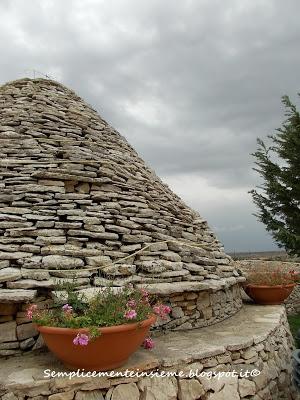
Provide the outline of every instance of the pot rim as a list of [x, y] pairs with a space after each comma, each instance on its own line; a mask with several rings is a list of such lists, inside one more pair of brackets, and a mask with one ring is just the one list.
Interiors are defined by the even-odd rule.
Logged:
[[[109, 333], [115, 333], [129, 331], [133, 330], [139, 327], [144, 327], [153, 324], [156, 320], [156, 315], [152, 314], [149, 318], [139, 322], [130, 323], [126, 324], [110, 326], [106, 327], [98, 327], [98, 328], [102, 334]], [[88, 333], [90, 328], [72, 328], [62, 327], [44, 326], [35, 324], [38, 331], [42, 333], [47, 333], [51, 334], [52, 333], [66, 335], [73, 335], [79, 333]]]
[[274, 285], [266, 285], [250, 284], [246, 284], [246, 287], [260, 288], [262, 289], [279, 288], [287, 288], [294, 287], [298, 284], [294, 283], [289, 283], [291, 284]]

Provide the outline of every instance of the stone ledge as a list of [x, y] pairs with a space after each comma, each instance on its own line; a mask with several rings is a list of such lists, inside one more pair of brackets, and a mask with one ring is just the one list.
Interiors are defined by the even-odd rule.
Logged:
[[29, 302], [33, 300], [36, 296], [37, 294], [37, 290], [14, 289], [1, 289], [0, 292], [0, 303], [16, 303]]
[[[156, 347], [153, 351], [139, 350], [133, 355], [125, 366], [117, 371], [131, 370], [147, 371], [159, 369], [165, 371], [169, 369], [182, 370], [196, 366], [200, 370], [212, 367], [227, 367], [262, 368], [265, 362], [268, 368], [269, 362], [278, 369], [273, 377], [267, 373], [265, 379], [275, 382], [280, 373], [284, 371], [285, 377], [289, 380], [289, 367], [286, 360], [290, 357], [289, 351], [290, 335], [287, 328], [284, 308], [280, 306], [268, 306], [246, 305], [243, 310], [239, 312], [233, 317], [220, 324], [205, 328], [186, 331], [167, 333], [156, 338]], [[66, 371], [62, 365], [51, 354], [47, 353], [33, 353], [19, 357], [14, 357], [3, 361], [0, 367], [0, 395], [7, 393], [13, 393], [17, 396], [12, 399], [23, 399], [25, 395], [31, 398], [40, 395], [46, 396], [56, 394], [63, 395], [69, 391], [85, 391], [104, 390], [104, 395], [109, 390], [113, 391], [121, 384], [136, 384], [141, 385], [139, 378], [92, 378], [82, 377], [70, 380], [66, 378], [43, 378], [43, 371], [47, 369], [54, 371]], [[277, 343], [279, 353], [284, 359], [278, 358], [262, 361], [260, 353], [264, 354], [264, 350], [272, 356], [272, 343]], [[259, 379], [255, 384], [247, 382], [254, 394], [264, 389]], [[188, 380], [184, 384], [195, 384], [194, 379]], [[239, 353], [239, 360], [233, 357]], [[286, 365], [275, 365], [280, 362]], [[150, 397], [154, 399], [159, 400], [159, 397]], [[242, 387], [244, 381], [238, 384]], [[178, 384], [175, 379], [174, 387]], [[179, 379], [178, 385], [183, 384]]]
[[[216, 291], [209, 290], [195, 291], [189, 291], [168, 295], [164, 295], [157, 296], [163, 303], [169, 305], [173, 311], [164, 319], [158, 318], [152, 330], [153, 334], [159, 336], [161, 331], [167, 332], [201, 328], [219, 323], [225, 319], [229, 318], [240, 310], [243, 304], [240, 294], [240, 286], [238, 284]], [[0, 303], [0, 357], [16, 356], [28, 351], [39, 349], [43, 346], [43, 341], [36, 331], [31, 330], [27, 331], [29, 321], [26, 317], [25, 311], [29, 305], [25, 303]], [[48, 293], [41, 294], [35, 301], [38, 308], [44, 309], [54, 307], [53, 299], [50, 299]], [[89, 298], [105, 288], [85, 288], [78, 291]], [[18, 333], [16, 339], [16, 331], [26, 329], [27, 334], [32, 333], [31, 337], [27, 336], [25, 341], [19, 340]], [[66, 300], [66, 293], [62, 291], [60, 292], [51, 292], [55, 299]], [[113, 290], [121, 290], [121, 287], [112, 287]]]
[[245, 278], [243, 277], [234, 278], [236, 277], [232, 277], [228, 278], [223, 278], [219, 280], [213, 279], [208, 279], [207, 282], [203, 281], [199, 282], [190, 282], [186, 281], [167, 283], [161, 283], [149, 284], [137, 285], [137, 287], [142, 287], [146, 288], [149, 293], [159, 295], [167, 295], [176, 293], [180, 293], [190, 291], [217, 291], [234, 285], [245, 280]]

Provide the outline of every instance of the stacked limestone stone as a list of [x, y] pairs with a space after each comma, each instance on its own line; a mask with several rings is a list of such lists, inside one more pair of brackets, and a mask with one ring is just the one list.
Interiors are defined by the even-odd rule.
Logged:
[[[183, 333], [171, 332], [156, 339], [156, 347], [152, 352], [141, 350], [135, 354], [129, 363], [123, 367], [123, 371], [156, 372], [165, 373], [164, 377], [130, 377], [130, 375], [113, 377], [80, 377], [72, 379], [65, 377], [44, 376], [43, 371], [60, 372], [63, 368], [47, 354], [33, 355], [29, 354], [16, 359], [23, 368], [16, 372], [14, 359], [5, 361], [0, 367], [0, 397], [4, 400], [94, 400], [236, 400], [294, 400], [299, 399], [291, 383], [291, 350], [293, 346], [284, 310], [281, 306], [245, 306], [244, 312], [237, 315], [222, 324], [196, 331], [192, 330]], [[166, 376], [170, 372], [176, 372], [177, 376]]]
[[[1, 332], [10, 332], [9, 340], [0, 332], [0, 354], [7, 355], [36, 346], [36, 337], [24, 315], [24, 303], [35, 302], [44, 307], [54, 286], [63, 280], [75, 281], [78, 289], [90, 291], [90, 287], [106, 286], [109, 282], [118, 287], [128, 283], [148, 286], [149, 290], [165, 298], [173, 294], [180, 297], [172, 318], [173, 324], [167, 321], [168, 327], [182, 328], [207, 325], [225, 318], [237, 311], [241, 306], [238, 284], [242, 279], [205, 221], [199, 215], [184, 204], [145, 164], [123, 137], [72, 91], [55, 82], [42, 79], [23, 79], [6, 84], [0, 88], [0, 312]], [[190, 304], [187, 297], [190, 292], [200, 300]], [[206, 297], [202, 305], [200, 296]], [[27, 335], [19, 334], [26, 329]], [[182, 301], [179, 293], [184, 293]]]

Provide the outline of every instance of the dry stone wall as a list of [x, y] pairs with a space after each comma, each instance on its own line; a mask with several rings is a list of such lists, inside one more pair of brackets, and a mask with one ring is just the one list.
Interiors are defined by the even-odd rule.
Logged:
[[[167, 292], [160, 291], [162, 296], [192, 290], [183, 288], [179, 285], [196, 285], [194, 292], [207, 291], [211, 308], [204, 319], [212, 322], [233, 314], [241, 305], [239, 292], [233, 288], [243, 279], [236, 270], [230, 257], [225, 254], [221, 245], [202, 217], [183, 203], [146, 165], [124, 138], [72, 91], [55, 82], [42, 79], [23, 79], [6, 84], [0, 88], [0, 320], [3, 330], [14, 323], [18, 330], [19, 312], [23, 312], [25, 302], [45, 301], [56, 284], [62, 281], [75, 281], [78, 290], [105, 286], [109, 283], [117, 287], [130, 283], [137, 285], [166, 285]], [[194, 304], [185, 299], [186, 308], [181, 309], [186, 319], [175, 322], [175, 326], [179, 327], [186, 323], [196, 327], [198, 315]], [[15, 303], [14, 313], [7, 314], [7, 304]], [[233, 295], [222, 296], [213, 293], [225, 289]], [[26, 346], [32, 345], [35, 336], [31, 336]], [[20, 348], [23, 340], [17, 337]]]
[[[196, 337], [191, 330], [184, 334], [175, 332], [156, 339], [158, 350], [149, 353], [142, 349], [122, 371], [128, 370], [128, 375], [124, 377], [81, 377], [70, 379], [66, 377], [44, 377], [43, 371], [56, 372], [62, 371], [62, 366], [46, 354], [22, 356], [22, 370], [16, 373], [12, 360], [4, 361], [4, 365], [0, 366], [0, 399], [5, 400], [68, 400], [207, 400], [295, 400], [299, 398], [291, 383], [291, 365], [290, 361], [293, 345], [283, 307], [259, 307], [245, 306], [245, 321], [242, 314], [229, 320], [224, 327], [224, 335], [219, 335], [212, 326], [203, 334], [205, 343], [197, 344]], [[130, 377], [130, 371], [137, 372], [166, 373], [164, 377]], [[232, 332], [239, 327], [239, 333], [233, 337]], [[177, 376], [166, 376], [166, 374], [177, 372]], [[197, 333], [201, 338], [203, 329]]]
[[[217, 323], [235, 314], [242, 306], [242, 301], [240, 295], [240, 288], [238, 283], [232, 285], [232, 281], [225, 286], [215, 287], [214, 292], [210, 287], [205, 290], [200, 290], [194, 282], [181, 284], [178, 281], [177, 286], [173, 284], [160, 284], [148, 286], [148, 290], [152, 293], [157, 295], [167, 305], [171, 306], [172, 310], [171, 314], [164, 319], [158, 319], [153, 329], [154, 336], [160, 333], [160, 331], [179, 330], [183, 330], [202, 327]], [[30, 350], [36, 350], [45, 346], [42, 337], [35, 328], [31, 322], [26, 317], [26, 313], [27, 303], [0, 303], [0, 357], [15, 356]], [[35, 301], [38, 309], [53, 308], [53, 303], [50, 294], [42, 296], [41, 294]], [[94, 288], [82, 289], [79, 291], [89, 297], [98, 289]], [[176, 289], [181, 291], [176, 293]]]

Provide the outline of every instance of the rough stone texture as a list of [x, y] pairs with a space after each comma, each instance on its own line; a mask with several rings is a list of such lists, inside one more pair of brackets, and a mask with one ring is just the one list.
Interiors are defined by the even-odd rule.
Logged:
[[[232, 286], [220, 288], [214, 292], [203, 291], [189, 291], [180, 293], [176, 293], [176, 284], [174, 284], [174, 293], [170, 295], [164, 295], [160, 293], [162, 301], [166, 304], [170, 305], [172, 310], [170, 317], [165, 320], [158, 319], [158, 320], [155, 326], [156, 329], [171, 330], [184, 330], [188, 328], [197, 328], [214, 324], [222, 321], [232, 315], [240, 309], [242, 305], [242, 302], [238, 294], [240, 289], [238, 284]], [[154, 287], [152, 291], [156, 291]]]
[[[104, 398], [101, 391], [99, 390], [95, 390], [91, 391], [78, 391], [75, 396], [75, 400], [104, 400]], [[74, 393], [73, 391], [73, 396], [70, 398], [73, 399], [74, 397]], [[66, 400], [64, 399], [62, 398], [62, 400]], [[129, 396], [128, 399], [130, 398]], [[125, 396], [124, 398], [126, 398]]]
[[3, 342], [9, 342], [17, 340], [16, 333], [16, 323], [15, 321], [11, 321], [9, 322], [5, 322], [1, 324], [0, 337], [0, 343]]
[[138, 382], [138, 386], [142, 394], [142, 398], [145, 400], [152, 400], [156, 399], [165, 400], [177, 400], [178, 388], [176, 378], [172, 377], [167, 377], [163, 378], [157, 377], [151, 378], [147, 377], [142, 379]]
[[[292, 338], [287, 324], [285, 310], [280, 306], [256, 306], [246, 305], [243, 310], [221, 324], [183, 332], [172, 332], [156, 337], [156, 347], [150, 352], [142, 349], [135, 353], [119, 371], [126, 371], [184, 373], [182, 377], [135, 377], [131, 378], [83, 377], [70, 379], [66, 377], [47, 378], [42, 376], [45, 369], [53, 371], [65, 371], [62, 365], [49, 353], [34, 354], [30, 353], [21, 357], [15, 357], [3, 361], [0, 366], [0, 399], [37, 400], [48, 398], [52, 400], [68, 399], [81, 400], [99, 399], [112, 400], [126, 399], [149, 400], [227, 400], [231, 399], [272, 400], [295, 400], [299, 398], [292, 387], [290, 359], [292, 347]], [[232, 377], [222, 375], [210, 378], [199, 375], [205, 373], [232, 373], [234, 370], [237, 375]], [[260, 371], [260, 375], [244, 377], [247, 371]], [[258, 357], [246, 358], [250, 353], [256, 353]]]
[[[88, 105], [72, 91], [57, 82], [43, 79], [23, 79], [0, 86], [0, 303], [16, 303], [21, 310], [24, 302], [39, 302], [40, 297], [49, 297], [56, 282], [75, 280], [78, 289], [106, 286], [110, 282], [117, 288], [129, 283], [145, 286], [178, 307], [168, 322], [169, 326], [158, 320], [157, 329], [186, 329], [208, 325], [222, 320], [234, 314], [242, 305], [238, 284], [245, 279], [235, 270], [232, 259], [228, 256], [205, 220], [181, 201], [157, 176], [144, 162], [122, 136], [106, 122]], [[16, 312], [0, 315], [0, 325], [17, 318]], [[183, 294], [184, 300], [176, 302], [172, 294]], [[192, 292], [193, 298], [185, 297], [185, 292]], [[18, 317], [18, 323], [24, 322]], [[25, 349], [20, 344], [20, 351]]]
[[7, 282], [17, 280], [21, 278], [21, 273], [19, 269], [15, 268], [2, 268], [4, 269], [0, 269], [0, 282]]
[[[0, 259], [9, 264], [10, 269], [3, 273], [3, 280], [7, 275], [7, 281], [18, 279], [17, 272], [22, 267], [44, 268], [50, 270], [50, 277], [55, 269], [75, 269], [90, 265], [101, 268], [100, 256], [106, 257], [105, 261], [116, 261], [153, 242], [153, 246], [133, 257], [130, 262], [139, 268], [137, 274], [141, 282], [146, 278], [153, 281], [188, 281], [194, 277], [202, 277], [206, 281], [235, 276], [230, 257], [225, 254], [222, 247], [203, 219], [186, 205], [149, 169], [123, 137], [103, 120], [97, 113], [73, 92], [57, 82], [41, 79], [24, 79], [6, 84], [0, 88], [0, 132], [1, 152], [0, 169], [1, 187], [0, 210], [0, 229], [4, 235], [0, 241]], [[193, 249], [170, 240], [177, 240], [197, 247]], [[71, 246], [77, 250], [68, 256], [66, 251]], [[91, 257], [85, 252], [94, 248], [95, 252]], [[155, 242], [170, 241], [155, 247]], [[104, 275], [111, 276], [109, 271], [102, 271]], [[159, 266], [151, 265], [154, 260]]]
[[181, 400], [196, 400], [200, 398], [205, 392], [203, 388], [203, 387], [198, 380], [194, 379], [181, 379], [183, 380], [179, 380], [179, 386], [178, 399]]
[[[254, 269], [258, 269], [261, 267], [265, 267], [270, 268], [270, 272], [273, 269], [278, 269], [286, 271], [291, 271], [293, 270], [300, 273], [300, 263], [298, 262], [273, 261], [263, 260], [258, 260], [241, 260], [235, 261], [235, 265], [237, 269], [242, 271], [246, 278], [248, 272], [252, 271]], [[298, 284], [293, 290], [289, 297], [285, 300], [285, 305], [287, 313], [292, 315], [300, 313], [300, 285]], [[243, 292], [243, 297], [248, 300], [249, 300], [248, 296]]]
[[255, 395], [256, 389], [256, 387], [255, 382], [252, 381], [248, 379], [243, 378], [239, 380], [239, 393], [241, 398], [243, 398], [250, 395]]
[[17, 289], [13, 290], [7, 289], [2, 289], [1, 287], [0, 292], [0, 303], [14, 303], [29, 302], [35, 299], [37, 294], [37, 290], [31, 290]]
[[[73, 400], [74, 396], [74, 391], [72, 390], [67, 392], [54, 394], [49, 396], [48, 399], [51, 400]], [[80, 393], [79, 391], [77, 394]], [[81, 395], [77, 396], [80, 397], [80, 396]]]
[[128, 399], [135, 400], [139, 400], [140, 396], [139, 390], [138, 389], [135, 383], [131, 383], [127, 384], [121, 384], [117, 386], [114, 390], [112, 394], [111, 400], [119, 400]]
[[19, 325], [18, 324], [17, 330], [17, 334], [18, 340], [22, 340], [30, 338], [38, 335], [38, 333], [33, 324], [30, 322], [31, 323], [27, 323]]

